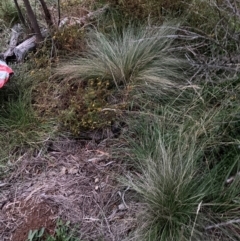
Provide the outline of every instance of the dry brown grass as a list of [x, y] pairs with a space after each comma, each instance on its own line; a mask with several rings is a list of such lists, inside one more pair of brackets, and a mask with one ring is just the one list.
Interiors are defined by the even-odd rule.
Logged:
[[[77, 229], [79, 236], [86, 240], [97, 240], [102, 239], [106, 241], [120, 241], [127, 237], [129, 232], [133, 229], [136, 224], [135, 214], [138, 209], [137, 203], [131, 198], [132, 192], [126, 191], [126, 187], [118, 185], [115, 178], [125, 171], [125, 166], [121, 162], [113, 161], [110, 150], [102, 145], [92, 147], [76, 141], [62, 140], [51, 145], [51, 151], [46, 154], [40, 152], [33, 156], [32, 153], [25, 153], [17, 162], [14, 173], [3, 181], [6, 185], [2, 187], [0, 203], [2, 210], [0, 213], [0, 237], [2, 241], [9, 240], [13, 240], [14, 235], [20, 232], [25, 233], [22, 237], [26, 237], [28, 232], [27, 228], [41, 229], [42, 222], [34, 222], [31, 226], [28, 220], [31, 220], [33, 214], [35, 219], [39, 218], [54, 221], [58, 218], [68, 221]], [[45, 228], [51, 231], [53, 222], [47, 222]], [[126, 202], [127, 208], [122, 204]], [[39, 207], [38, 213], [34, 212]]]

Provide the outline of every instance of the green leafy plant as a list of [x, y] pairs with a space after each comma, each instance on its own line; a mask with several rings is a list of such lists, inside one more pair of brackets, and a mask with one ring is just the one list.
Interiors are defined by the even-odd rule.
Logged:
[[52, 236], [48, 237], [46, 241], [79, 241], [79, 239], [75, 237], [73, 231], [70, 231], [70, 226], [69, 228], [70, 222], [63, 223], [60, 219], [57, 223], [57, 228], [56, 228], [54, 237]]
[[70, 230], [70, 222], [68, 222], [64, 223], [63, 221], [59, 220], [58, 220], [56, 229], [55, 230], [55, 234], [53, 235], [47, 235], [44, 228], [42, 228], [39, 230], [33, 230], [35, 231], [30, 230], [28, 234], [28, 239], [25, 241], [79, 241], [79, 239], [74, 236], [73, 231]]
[[[99, 79], [92, 79], [85, 83], [80, 84], [80, 85], [72, 83], [72, 84], [66, 86], [67, 96], [72, 96], [66, 100], [65, 105], [65, 109], [61, 113], [60, 117], [63, 124], [66, 128], [70, 128], [70, 130], [73, 134], [78, 135], [81, 131], [86, 130], [93, 130], [102, 128], [110, 125], [111, 121], [113, 121], [116, 117], [116, 113], [113, 111], [108, 111], [106, 107], [111, 107], [111, 103], [108, 103], [108, 98], [114, 93], [108, 81], [103, 81]], [[66, 93], [63, 95], [66, 96]]]
[[30, 230], [28, 234], [28, 238], [27, 241], [37, 241], [41, 240], [41, 239], [43, 236], [45, 230], [46, 229], [42, 228], [39, 230]]

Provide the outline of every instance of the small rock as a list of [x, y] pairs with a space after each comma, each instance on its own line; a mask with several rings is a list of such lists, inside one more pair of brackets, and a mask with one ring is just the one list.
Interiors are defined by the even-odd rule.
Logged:
[[67, 172], [67, 168], [66, 167], [62, 167], [60, 174], [63, 175], [65, 175]]
[[70, 168], [68, 172], [70, 174], [77, 174], [78, 172], [78, 168], [74, 167], [72, 168]]
[[118, 204], [118, 208], [120, 211], [127, 210], [127, 208], [122, 202], [119, 206]]

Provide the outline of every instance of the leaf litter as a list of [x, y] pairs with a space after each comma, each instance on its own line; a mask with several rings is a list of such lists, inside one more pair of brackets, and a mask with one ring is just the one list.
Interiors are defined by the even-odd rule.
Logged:
[[128, 235], [134, 230], [137, 224], [136, 215], [139, 209], [137, 201], [130, 197], [132, 191], [118, 182], [116, 179], [125, 173], [127, 167], [119, 160], [113, 159], [111, 155], [110, 148], [105, 145], [89, 145], [89, 142], [65, 140], [59, 142], [55, 142], [50, 151], [34, 154], [30, 152], [24, 153], [14, 166], [14, 170], [0, 182], [5, 184], [0, 187], [0, 240], [5, 241], [25, 241], [30, 230], [45, 228], [48, 233], [53, 234], [56, 226], [57, 220], [69, 221], [72, 226], [83, 240], [94, 240], [115, 241], [127, 239]]

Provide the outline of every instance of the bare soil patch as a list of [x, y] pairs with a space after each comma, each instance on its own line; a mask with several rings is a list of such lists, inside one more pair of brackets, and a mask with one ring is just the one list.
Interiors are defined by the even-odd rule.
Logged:
[[[9, 210], [5, 210], [8, 215], [12, 213], [12, 214], [23, 217], [22, 218], [22, 222], [21, 222], [13, 233], [11, 240], [26, 241], [28, 235], [28, 231], [30, 230], [34, 230], [38, 229], [39, 230], [43, 227], [45, 228], [46, 232], [50, 234], [54, 234], [55, 226], [55, 217], [54, 213], [56, 213], [49, 205], [44, 202], [38, 203], [31, 203], [31, 201], [23, 201], [22, 203], [20, 202], [16, 207], [16, 204], [12, 205], [13, 207]], [[17, 206], [20, 205], [19, 207]]]
[[78, 236], [84, 240], [124, 240], [133, 230], [136, 225], [136, 219], [135, 215], [139, 208], [133, 193], [128, 187], [120, 185], [116, 178], [126, 172], [126, 166], [115, 158], [114, 160], [104, 141], [98, 145], [93, 142], [84, 142], [65, 140], [51, 145], [51, 151], [35, 153], [25, 153], [18, 161], [15, 165], [15, 169], [10, 176], [2, 180], [3, 185], [0, 190], [0, 240], [5, 241], [25, 241], [28, 233], [30, 229], [39, 229], [43, 227], [50, 233], [54, 233], [55, 225], [58, 218], [64, 221], [70, 221], [71, 225], [76, 229]]

